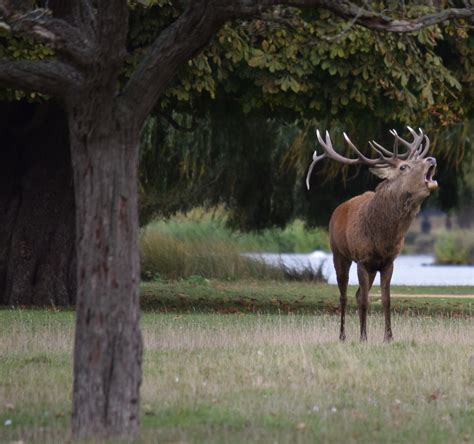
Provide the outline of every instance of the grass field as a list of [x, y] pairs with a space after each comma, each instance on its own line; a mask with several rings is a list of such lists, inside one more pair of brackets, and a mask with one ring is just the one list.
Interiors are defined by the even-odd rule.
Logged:
[[[144, 378], [142, 389], [142, 443], [167, 442], [270, 442], [399, 442], [452, 443], [474, 442], [474, 346], [473, 299], [409, 297], [430, 294], [468, 296], [474, 294], [473, 287], [441, 288], [394, 288], [393, 293], [405, 295], [394, 299], [394, 304], [402, 303], [393, 320], [395, 343], [383, 345], [383, 321], [379, 313], [376, 295], [372, 300], [372, 311], [368, 322], [369, 343], [361, 344], [357, 341], [358, 321], [351, 305], [348, 321], [348, 342], [338, 343], [338, 317], [334, 315], [337, 298], [334, 286], [301, 284], [195, 281], [148, 284], [142, 288], [144, 311], [142, 326], [145, 341]], [[72, 373], [73, 311], [39, 310], [0, 310], [0, 442], [65, 442], [68, 438]]]
[[[145, 283], [142, 287], [142, 304], [145, 310], [154, 310], [164, 312], [212, 312], [225, 313], [306, 314], [333, 314], [339, 311], [339, 295], [337, 286], [307, 282], [263, 281], [228, 281], [208, 280], [198, 277], [186, 280], [170, 282]], [[416, 315], [463, 316], [474, 316], [474, 286], [444, 287], [425, 287], [393, 286], [391, 290], [394, 296], [392, 300], [392, 309], [395, 313]], [[371, 312], [376, 313], [381, 311], [380, 287], [375, 286], [371, 292]], [[348, 288], [348, 310], [354, 312], [356, 308], [355, 295], [357, 287], [353, 286]]]

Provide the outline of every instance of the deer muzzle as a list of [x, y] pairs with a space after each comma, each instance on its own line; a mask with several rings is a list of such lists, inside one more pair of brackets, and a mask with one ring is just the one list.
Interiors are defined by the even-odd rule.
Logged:
[[438, 188], [438, 184], [436, 180], [433, 179], [436, 169], [436, 159], [432, 157], [429, 157], [424, 160], [429, 164], [425, 177], [425, 183], [427, 187], [430, 191], [434, 190]]

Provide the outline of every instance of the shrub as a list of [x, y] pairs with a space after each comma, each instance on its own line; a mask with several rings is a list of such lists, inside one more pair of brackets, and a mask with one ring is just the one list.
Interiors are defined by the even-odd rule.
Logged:
[[439, 264], [453, 264], [457, 265], [464, 264], [474, 264], [474, 231], [462, 230], [456, 230], [454, 231], [447, 231], [438, 237], [435, 243], [435, 252], [436, 262]]

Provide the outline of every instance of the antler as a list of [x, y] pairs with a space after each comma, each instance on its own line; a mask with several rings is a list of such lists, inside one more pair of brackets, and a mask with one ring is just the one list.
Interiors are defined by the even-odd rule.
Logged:
[[[314, 167], [317, 162], [326, 157], [333, 159], [341, 163], [353, 165], [356, 164], [363, 164], [373, 166], [392, 165], [396, 163], [397, 161], [396, 157], [389, 151], [377, 144], [377, 149], [371, 142], [370, 145], [378, 154], [378, 158], [373, 159], [369, 158], [362, 154], [349, 138], [346, 133], [343, 133], [344, 138], [348, 145], [356, 154], [358, 158], [347, 158], [341, 155], [334, 150], [330, 136], [328, 131], [326, 131], [326, 140], [323, 140], [318, 129], [317, 132], [317, 138], [325, 153], [318, 155], [316, 150], [313, 155], [313, 160], [309, 168], [306, 179], [307, 188], [309, 191], [310, 187], [309, 180]], [[389, 154], [388, 158], [385, 154]]]
[[[414, 138], [411, 143], [398, 136], [398, 135], [395, 129], [389, 131], [395, 138], [396, 143], [399, 141], [403, 144], [408, 148], [407, 152], [401, 155], [398, 155], [398, 158], [402, 160], [408, 160], [421, 159], [425, 157], [428, 151], [430, 144], [429, 138], [424, 134], [420, 127], [419, 130], [419, 134], [414, 131], [409, 125], [407, 128]], [[425, 140], [425, 146], [422, 145], [423, 140]]]
[[[379, 167], [385, 167], [397, 165], [400, 160], [408, 160], [421, 159], [427, 154], [429, 147], [429, 139], [420, 128], [418, 134], [412, 128], [408, 126], [408, 129], [415, 139], [411, 143], [398, 136], [395, 129], [389, 131], [395, 138], [392, 152], [385, 148], [373, 140], [369, 142], [370, 147], [379, 155], [376, 159], [368, 158], [361, 153], [351, 141], [345, 132], [343, 134], [347, 143], [357, 155], [357, 158], [347, 158], [334, 151], [328, 130], [326, 133], [326, 140], [323, 140], [318, 129], [317, 131], [317, 138], [325, 153], [319, 155], [314, 151], [312, 162], [309, 167], [306, 179], [307, 190], [311, 189], [309, 181], [314, 167], [317, 162], [326, 157], [330, 158], [344, 164], [362, 164]], [[399, 154], [398, 149], [399, 141], [409, 149], [405, 153]], [[422, 146], [423, 139], [426, 143]]]

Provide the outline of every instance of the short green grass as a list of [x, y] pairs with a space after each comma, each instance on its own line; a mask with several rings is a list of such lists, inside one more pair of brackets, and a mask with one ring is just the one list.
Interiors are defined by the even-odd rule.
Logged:
[[[474, 438], [474, 328], [471, 299], [422, 298], [438, 307], [437, 311], [418, 316], [420, 298], [407, 298], [405, 309], [393, 316], [395, 340], [391, 345], [383, 344], [383, 322], [374, 297], [368, 322], [369, 340], [365, 345], [357, 341], [358, 321], [352, 305], [348, 319], [348, 342], [341, 344], [337, 339], [339, 318], [323, 307], [326, 303], [337, 304], [337, 290], [334, 286], [298, 284], [196, 281], [147, 284], [141, 289], [145, 310], [142, 320], [145, 348], [142, 394], [142, 442], [238, 443], [243, 442], [384, 442], [453, 443], [472, 442]], [[70, 438], [68, 430], [71, 398], [74, 312], [51, 309], [37, 310], [12, 309], [0, 310], [0, 442], [64, 442]], [[473, 295], [473, 288], [398, 288], [393, 293]], [[223, 297], [229, 298], [236, 314], [221, 309], [214, 302]], [[285, 299], [294, 309], [273, 309], [275, 301]], [[168, 309], [173, 297], [193, 301]], [[258, 309], [243, 309], [243, 302], [252, 297]], [[308, 307], [302, 309], [297, 302], [303, 297], [310, 299]]]
[[[150, 282], [142, 284], [142, 306], [146, 309], [164, 312], [189, 312], [252, 313], [278, 313], [309, 314], [336, 313], [339, 309], [339, 295], [337, 286], [307, 282], [263, 281], [229, 281], [209, 280], [196, 277], [188, 280], [161, 282]], [[442, 287], [392, 286], [391, 291], [393, 295], [421, 296], [430, 295], [438, 296], [451, 295], [447, 297], [392, 297], [392, 309], [395, 313], [419, 315], [472, 316], [474, 312], [474, 286]], [[371, 292], [371, 312], [381, 312], [380, 287], [374, 287]], [[357, 287], [351, 286], [348, 290], [348, 312], [355, 312], [356, 307], [355, 294]]]

